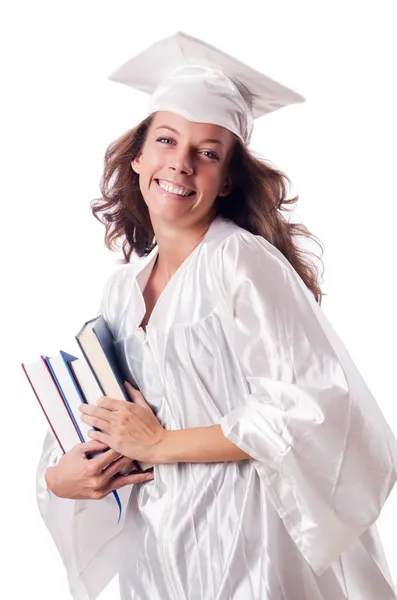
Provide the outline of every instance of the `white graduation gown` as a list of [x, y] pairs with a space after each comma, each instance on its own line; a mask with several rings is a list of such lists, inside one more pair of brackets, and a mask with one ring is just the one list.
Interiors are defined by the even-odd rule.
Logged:
[[115, 271], [105, 285], [101, 310], [114, 333], [117, 353], [130, 381], [134, 380], [166, 429], [179, 429], [220, 424], [225, 435], [254, 459], [225, 463], [156, 465], [152, 482], [123, 488], [124, 516], [117, 524], [118, 509], [112, 494], [101, 500], [76, 501], [57, 498], [45, 487], [44, 476], [46, 466], [60, 457], [54, 439], [48, 434], [38, 472], [38, 498], [40, 509], [65, 564], [73, 597], [77, 600], [95, 599], [114, 574], [119, 572], [121, 600], [391, 600], [395, 598], [391, 578], [374, 523], [396, 480], [397, 443], [367, 386], [345, 348], [315, 300], [283, 255], [262, 237], [255, 236], [226, 219], [217, 216], [204, 237], [167, 284], [152, 313], [146, 333], [139, 327], [146, 310], [142, 293], [158, 253], [157, 246], [149, 255]]

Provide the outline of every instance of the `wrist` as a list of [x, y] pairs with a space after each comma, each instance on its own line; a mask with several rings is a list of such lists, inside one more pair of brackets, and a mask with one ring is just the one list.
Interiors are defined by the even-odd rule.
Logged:
[[153, 448], [153, 455], [150, 461], [154, 464], [165, 464], [178, 461], [174, 460], [172, 454], [172, 437], [173, 431], [164, 429], [162, 436], [155, 446]]

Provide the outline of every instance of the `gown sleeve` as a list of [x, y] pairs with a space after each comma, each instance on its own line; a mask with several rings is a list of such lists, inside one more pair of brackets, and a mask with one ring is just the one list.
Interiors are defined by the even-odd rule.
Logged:
[[[59, 552], [65, 568], [72, 597], [76, 600], [95, 600], [117, 573], [122, 556], [122, 538], [128, 502], [132, 487], [129, 485], [117, 490], [122, 508], [121, 518], [119, 520], [119, 508], [112, 493], [99, 500], [76, 500], [58, 497], [49, 490], [45, 480], [45, 473], [48, 467], [56, 465], [62, 456], [62, 452], [53, 433], [49, 430], [44, 441], [42, 452], [37, 469], [36, 486], [37, 499], [39, 511]], [[106, 307], [111, 278], [105, 284], [99, 314], [106, 316]]]
[[375, 522], [396, 481], [397, 463], [396, 440], [371, 393], [348, 353], [311, 293], [283, 255], [265, 239], [248, 233], [229, 237], [224, 244], [219, 266], [224, 291], [228, 298], [233, 326], [233, 344], [247, 382], [247, 394], [232, 411], [224, 416], [220, 423], [225, 436], [254, 459], [256, 469], [265, 487], [267, 494], [291, 537], [316, 574], [321, 575], [350, 544]]

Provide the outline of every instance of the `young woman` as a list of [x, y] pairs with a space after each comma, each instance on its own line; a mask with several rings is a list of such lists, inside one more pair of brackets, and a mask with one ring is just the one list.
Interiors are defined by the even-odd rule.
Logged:
[[[114, 143], [107, 151], [101, 198], [92, 209], [104, 221], [108, 247], [122, 238], [125, 264], [107, 280], [100, 309], [113, 333], [120, 362], [130, 382], [126, 384], [132, 403], [105, 397], [95, 406], [82, 406], [82, 420], [101, 430], [91, 432], [93, 440], [62, 456], [48, 433], [38, 475], [39, 507], [63, 558], [74, 599], [94, 599], [114, 574], [119, 573], [122, 600], [357, 600], [390, 600], [396, 596], [374, 523], [396, 480], [396, 441], [353, 361], [320, 308], [321, 294], [316, 271], [299, 248], [297, 235], [310, 235], [304, 226], [291, 223], [281, 213], [293, 200], [286, 200], [286, 176], [252, 155], [247, 147], [254, 117], [302, 98], [197, 40], [177, 34], [120, 68], [118, 79], [153, 94], [149, 117]], [[154, 463], [154, 474], [116, 475], [131, 459]], [[118, 523], [112, 493], [116, 489], [123, 499], [123, 515]], [[158, 81], [150, 83], [150, 63], [160, 70]], [[152, 57], [167, 56], [168, 74]], [[88, 452], [106, 451], [87, 461]], [[140, 258], [130, 263], [133, 251]]]

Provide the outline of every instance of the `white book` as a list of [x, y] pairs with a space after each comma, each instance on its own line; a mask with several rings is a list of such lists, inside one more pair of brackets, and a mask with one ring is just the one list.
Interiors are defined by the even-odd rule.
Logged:
[[99, 398], [104, 395], [99, 385], [88, 364], [84, 358], [79, 358], [69, 362], [71, 368], [80, 386], [82, 392], [87, 403], [90, 404], [96, 405]]
[[21, 365], [29, 381], [39, 403], [56, 438], [63, 452], [65, 453], [72, 449], [75, 445], [81, 442], [79, 435], [70, 416], [61, 394], [43, 357], [38, 361]]

